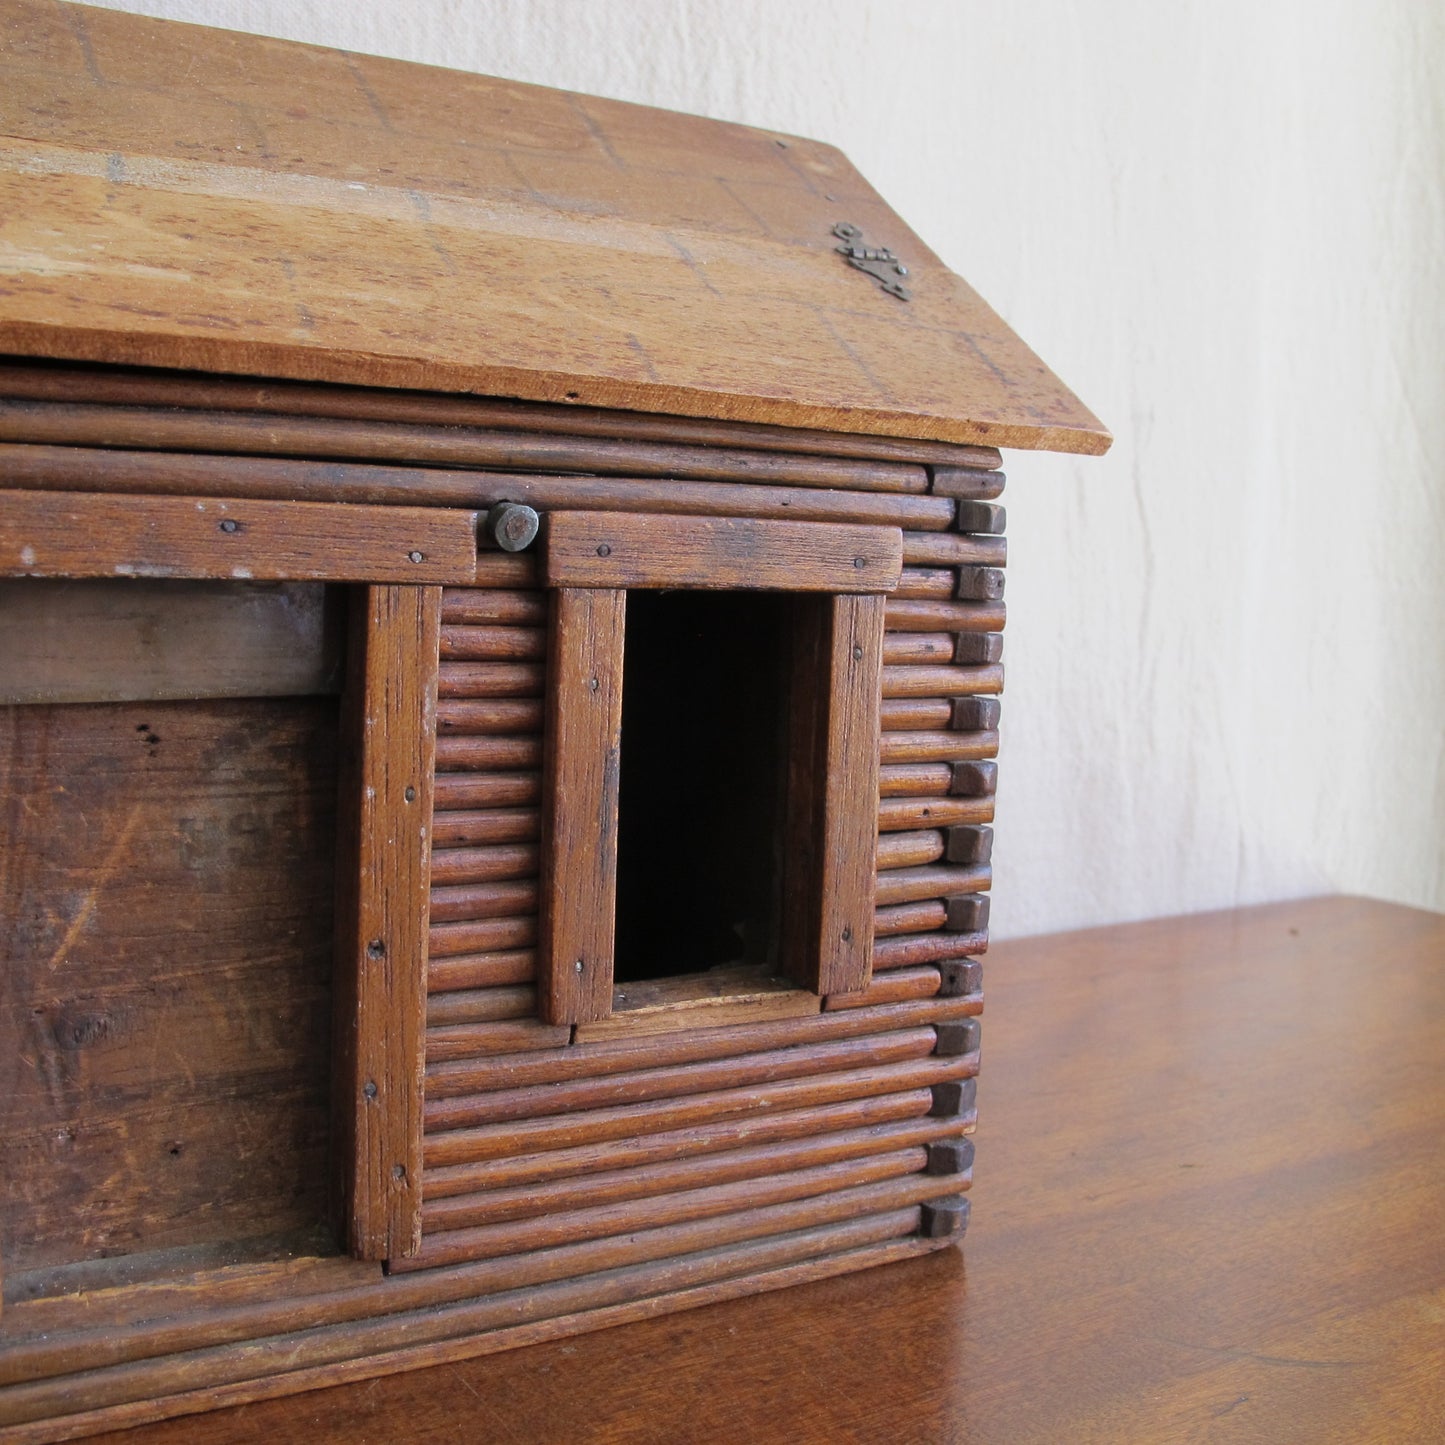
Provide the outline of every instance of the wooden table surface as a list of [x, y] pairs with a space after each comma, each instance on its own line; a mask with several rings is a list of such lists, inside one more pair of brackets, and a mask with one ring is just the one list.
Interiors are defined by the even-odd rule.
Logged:
[[986, 967], [987, 1009], [972, 1223], [964, 1247], [885, 1269], [483, 1359], [105, 1437], [118, 1442], [436, 1442], [1445, 1441], [1445, 917], [1358, 899], [1324, 899], [997, 944]]

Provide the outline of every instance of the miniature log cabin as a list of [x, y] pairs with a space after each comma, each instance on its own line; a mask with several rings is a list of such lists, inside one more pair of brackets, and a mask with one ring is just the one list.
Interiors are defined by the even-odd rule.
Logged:
[[41, 0], [2, 0], [0, 268], [0, 930], [0, 1439], [40, 1441], [451, 1359], [904, 1258], [955, 1241], [967, 1220], [995, 782], [1004, 550], [999, 446], [1102, 452], [1103, 428], [833, 150], [810, 141], [527, 86]]

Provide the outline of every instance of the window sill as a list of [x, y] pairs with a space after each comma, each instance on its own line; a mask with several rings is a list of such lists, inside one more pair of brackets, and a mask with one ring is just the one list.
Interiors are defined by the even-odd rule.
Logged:
[[823, 1001], [809, 990], [797, 988], [790, 980], [774, 977], [758, 966], [737, 966], [712, 969], [702, 973], [656, 980], [632, 981], [613, 987], [613, 1012], [608, 1018], [576, 1026], [576, 1043], [677, 1031], [687, 1029], [747, 1024], [818, 1013]]

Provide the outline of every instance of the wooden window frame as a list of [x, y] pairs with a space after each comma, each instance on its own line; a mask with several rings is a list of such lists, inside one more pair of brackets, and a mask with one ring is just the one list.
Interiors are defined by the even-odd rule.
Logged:
[[797, 988], [818, 996], [862, 990], [871, 978], [876, 861], [881, 676], [885, 601], [901, 576], [901, 530], [883, 527], [562, 511], [549, 517], [543, 543], [543, 578], [553, 591], [543, 805], [543, 872], [538, 964], [538, 1006], [546, 1023], [592, 1025], [612, 1016], [626, 592], [636, 589], [764, 590], [805, 594], [793, 632], [785, 829], [787, 855], [795, 861], [783, 883], [782, 968]]
[[343, 767], [340, 787], [333, 1037], [332, 1152], [336, 1219], [349, 1252], [365, 1261], [399, 1258], [419, 1249], [431, 797], [433, 788], [441, 587], [476, 583], [478, 513], [449, 509], [215, 498], [0, 491], [0, 576], [353, 583], [346, 683], [341, 705]]

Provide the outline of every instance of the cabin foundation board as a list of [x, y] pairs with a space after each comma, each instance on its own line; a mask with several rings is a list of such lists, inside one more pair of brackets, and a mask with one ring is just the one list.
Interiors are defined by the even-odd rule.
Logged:
[[[0, 1440], [46, 1441], [476, 1354], [879, 1264], [956, 1243], [968, 1221], [1002, 680], [1004, 478], [995, 444], [1102, 451], [1100, 426], [830, 148], [719, 123], [75, 6], [4, 0], [2, 188], [23, 192], [0, 315], [0, 1243]], [[582, 294], [611, 297], [594, 334], [566, 328]], [[508, 294], [477, 282], [526, 239]], [[441, 111], [470, 125], [470, 149], [443, 139]], [[348, 179], [359, 134], [371, 141], [365, 181]], [[318, 250], [317, 214], [352, 238]], [[877, 273], [908, 259], [906, 297]], [[708, 178], [683, 206], [678, 171]]]

